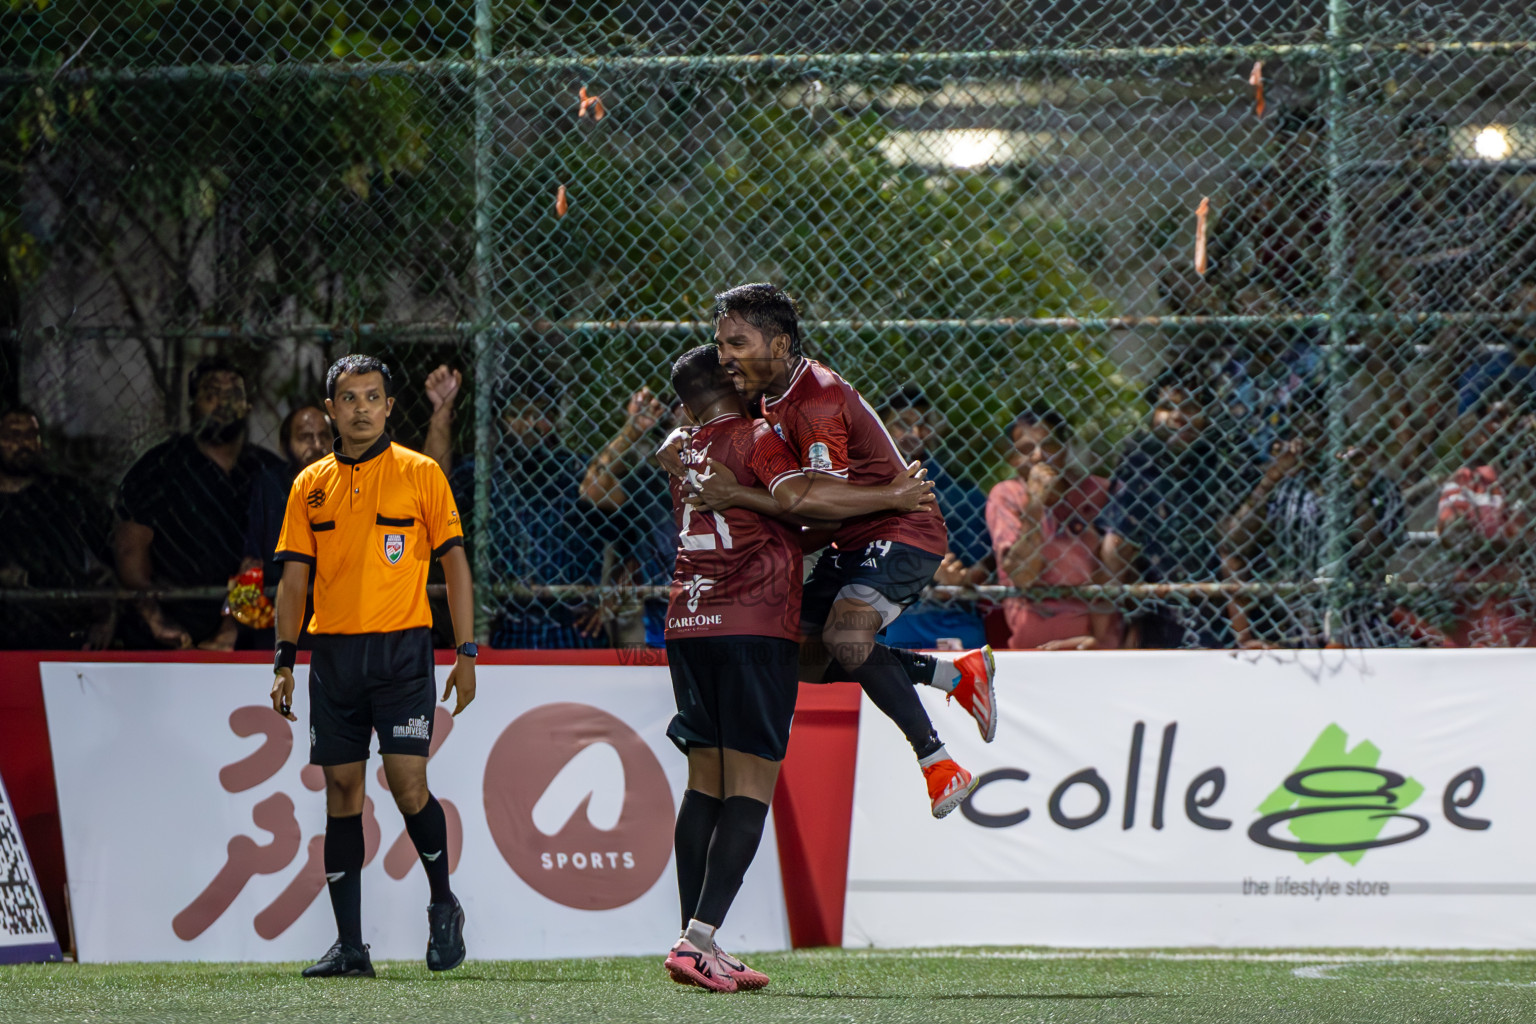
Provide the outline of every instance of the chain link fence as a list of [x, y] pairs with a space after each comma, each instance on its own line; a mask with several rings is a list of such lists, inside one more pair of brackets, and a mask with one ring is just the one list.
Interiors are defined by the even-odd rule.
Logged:
[[[396, 369], [395, 439], [441, 456], [469, 523], [487, 639], [503, 647], [658, 643], [673, 540], [664, 478], [645, 458], [669, 423], [667, 367], [684, 349], [709, 340], [712, 293], [749, 280], [780, 282], [802, 301], [808, 352], [846, 376], [886, 418], [899, 444], [934, 470], [955, 556], [896, 643], [989, 637], [1001, 646], [1521, 645], [1536, 623], [1526, 504], [1536, 497], [1531, 388], [1536, 386], [1536, 126], [1530, 86], [1536, 16], [1513, 2], [1245, 2], [805, 3], [307, 2], [7, 0], [0, 12], [0, 245], [0, 405], [27, 411], [0, 421], [0, 592], [11, 645], [116, 643], [227, 642], [216, 613], [263, 480], [298, 455], [280, 421], [323, 397], [324, 367], [347, 350], [380, 354]], [[232, 416], [239, 396], [189, 393], [189, 373], [208, 356], [226, 358], [245, 377], [249, 443], [282, 455], [210, 478], [213, 497], [162, 470], [148, 498], [123, 483], [151, 447]], [[183, 599], [184, 640], [112, 592], [145, 588]]]

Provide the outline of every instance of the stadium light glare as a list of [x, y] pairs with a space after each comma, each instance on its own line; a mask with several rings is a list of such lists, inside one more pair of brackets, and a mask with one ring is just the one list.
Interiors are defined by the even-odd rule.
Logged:
[[1511, 152], [1511, 146], [1508, 131], [1501, 125], [1489, 125], [1477, 132], [1473, 142], [1474, 150], [1478, 157], [1487, 160], [1502, 160], [1508, 158]]
[[1015, 157], [1015, 143], [1008, 132], [994, 129], [945, 129], [937, 130], [895, 132], [881, 142], [881, 149], [888, 160], [897, 165], [910, 164], [959, 170], [1006, 162]]
[[1002, 155], [1005, 149], [1010, 148], [1005, 133], [994, 130], [959, 129], [946, 132], [940, 158], [947, 167], [967, 168], [989, 164]]

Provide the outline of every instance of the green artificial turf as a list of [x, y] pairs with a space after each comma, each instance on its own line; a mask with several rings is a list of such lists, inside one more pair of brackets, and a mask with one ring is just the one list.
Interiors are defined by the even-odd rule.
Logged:
[[380, 963], [378, 978], [305, 981], [297, 976], [298, 965], [211, 965], [207, 964], [33, 965], [0, 968], [0, 1022], [211, 1021], [499, 1021], [922, 1022], [1162, 1022], [1230, 1024], [1265, 1021], [1353, 1024], [1464, 1024], [1468, 1022], [1536, 1022], [1536, 953], [1413, 953], [1374, 951], [1253, 952], [1211, 951], [1130, 952], [970, 949], [943, 951], [811, 951], [753, 956], [749, 961], [772, 976], [772, 985], [762, 992], [721, 996], [671, 984], [660, 966], [661, 957], [530, 962], [471, 962], [447, 975], [433, 976], [419, 963]]

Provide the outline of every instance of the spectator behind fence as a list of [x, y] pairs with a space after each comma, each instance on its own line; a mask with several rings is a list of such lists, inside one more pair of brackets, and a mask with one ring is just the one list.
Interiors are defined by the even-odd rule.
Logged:
[[[986, 495], [973, 483], [950, 476], [936, 453], [944, 416], [932, 407], [920, 389], [910, 385], [885, 398], [883, 410], [884, 426], [906, 462], [920, 461], [934, 485], [934, 494], [947, 526], [949, 550], [933, 576], [936, 585], [967, 586], [982, 584], [991, 577], [994, 565], [985, 533]], [[943, 603], [922, 600], [887, 627], [880, 637], [887, 646], [911, 649], [932, 649], [944, 638], [957, 641], [953, 649], [963, 650], [983, 646], [986, 641], [982, 616], [973, 603]]]
[[883, 423], [906, 461], [921, 461], [927, 472], [927, 478], [934, 483], [934, 492], [949, 531], [950, 552], [969, 570], [976, 570], [981, 579], [990, 578], [992, 549], [985, 525], [987, 495], [970, 480], [956, 478], [948, 472], [940, 455], [941, 442], [945, 421], [942, 411], [933, 409], [924, 394], [916, 387], [910, 385], [885, 398]]
[[[23, 589], [111, 586], [111, 511], [82, 481], [45, 472], [46, 460], [39, 419], [31, 409], [13, 408], [0, 415], [0, 539], [0, 587]], [[90, 604], [17, 601], [0, 608], [0, 649], [104, 649], [111, 644], [114, 627], [113, 602], [107, 601]]]
[[[1150, 432], [1130, 438], [1110, 481], [1110, 500], [1095, 524], [1102, 536], [1100, 556], [1111, 581], [1179, 584], [1215, 582], [1219, 567], [1216, 538], [1221, 520], [1236, 502], [1230, 474], [1214, 440], [1207, 435], [1210, 394], [1204, 388], [1183, 383], [1173, 374], [1152, 387], [1148, 397], [1153, 408]], [[1123, 646], [1147, 648], [1225, 647], [1229, 639], [1219, 603], [1202, 595], [1182, 595], [1169, 600], [1146, 598], [1130, 601]]]
[[[1109, 501], [1109, 485], [1103, 477], [1079, 474], [1068, 461], [1069, 426], [1060, 414], [1049, 408], [1031, 408], [1018, 415], [1008, 431], [1012, 446], [1008, 460], [1018, 475], [994, 485], [987, 500], [986, 519], [999, 567], [999, 583], [1024, 588], [1034, 585], [1071, 586], [1105, 582], [1108, 578], [1099, 557], [1101, 538], [1093, 525]], [[1011, 648], [1056, 650], [1115, 649], [1121, 644], [1121, 621], [1112, 606], [1075, 597], [1014, 598], [1003, 601]]]
[[[587, 464], [581, 484], [582, 501], [608, 520], [604, 536], [613, 546], [613, 555], [617, 560], [612, 580], [643, 586], [667, 586], [671, 582], [677, 541], [668, 476], [651, 457], [663, 434], [687, 416], [680, 401], [675, 399], [669, 407], [654, 396], [647, 386], [632, 394], [625, 407], [625, 424]], [[621, 609], [612, 625], [617, 644], [664, 647], [667, 598], [659, 597], [643, 601], [643, 624]]]
[[[1444, 482], [1438, 505], [1437, 526], [1440, 542], [1452, 563], [1455, 583], [1496, 584], [1517, 582], [1529, 564], [1529, 517], [1527, 501], [1532, 495], [1532, 445], [1536, 440], [1530, 416], [1509, 401], [1485, 401], [1474, 409], [1475, 422], [1463, 445], [1464, 464]], [[1501, 647], [1530, 646], [1536, 635], [1528, 608], [1523, 608], [1507, 594], [1469, 592], [1454, 599], [1452, 618], [1442, 641], [1457, 647]]]
[[1457, 380], [1457, 413], [1463, 415], [1489, 400], [1489, 396], [1506, 395], [1523, 405], [1528, 403], [1536, 392], [1536, 281], [1523, 278], [1515, 282], [1507, 298], [1506, 312], [1533, 319], [1529, 323], [1521, 320], [1505, 324], [1502, 330], [1489, 333], [1484, 340], [1489, 344], [1478, 344], [1473, 347]]
[[1219, 388], [1224, 417], [1217, 425], [1223, 445], [1234, 452], [1238, 467], [1262, 465], [1267, 462], [1281, 425], [1287, 421], [1298, 398], [1315, 390], [1321, 378], [1324, 366], [1320, 351], [1306, 335], [1293, 337], [1276, 331], [1257, 335], [1249, 345], [1242, 346], [1221, 369]]
[[[244, 374], [226, 358], [214, 356], [201, 360], [187, 380], [193, 430], [151, 448], [128, 470], [119, 489], [116, 564], [121, 584], [128, 588], [224, 586], [240, 565], [249, 518], [253, 481], [264, 471], [281, 471], [284, 461], [272, 452], [246, 442], [247, 420], [250, 408]], [[138, 617], [124, 617], [123, 633], [130, 646], [198, 647], [226, 650], [234, 648], [239, 629], [233, 618], [221, 614], [222, 598], [159, 602], [147, 597], [138, 603]]]
[[266, 585], [273, 587], [281, 577], [282, 565], [273, 560], [283, 522], [289, 491], [297, 474], [332, 451], [335, 440], [330, 422], [323, 409], [314, 405], [299, 405], [286, 415], [279, 426], [279, 448], [287, 463], [279, 467], [267, 464], [253, 481], [249, 515], [249, 524], [244, 543], [242, 568], [263, 565]]
[[1387, 181], [1390, 192], [1361, 212], [1377, 222], [1356, 245], [1369, 239], [1382, 249], [1380, 275], [1395, 307], [1420, 311], [1463, 311], [1477, 308], [1500, 269], [1514, 253], [1509, 252], [1530, 214], [1501, 176], [1489, 174], [1479, 161], [1457, 160], [1453, 151], [1450, 124], [1430, 111], [1415, 108], [1402, 119], [1400, 140], [1409, 148], [1409, 157]]
[[[1406, 508], [1396, 481], [1376, 467], [1375, 452], [1368, 447], [1349, 445], [1332, 456], [1344, 464], [1344, 478], [1334, 500], [1334, 518], [1346, 530], [1338, 552], [1343, 558], [1342, 582], [1363, 585], [1363, 589], [1302, 592], [1264, 603], [1263, 616], [1250, 615], [1251, 602], [1240, 598], [1230, 604], [1234, 637], [1239, 646], [1318, 647], [1322, 646], [1369, 647], [1400, 646], [1405, 638], [1392, 623], [1392, 605], [1371, 588], [1383, 582], [1386, 563], [1405, 541]], [[1225, 542], [1234, 576], [1306, 584], [1320, 577], [1342, 575], [1330, 568], [1328, 448], [1320, 401], [1300, 410], [1292, 428], [1276, 443], [1274, 457], [1256, 486], [1225, 525]]]
[[[577, 497], [584, 461], [560, 445], [555, 426], [555, 402], [542, 393], [522, 393], [505, 402], [499, 422], [500, 433], [489, 478], [490, 522], [481, 529], [475, 518], [475, 458], [453, 459], [449, 428], [460, 382], [459, 373], [440, 366], [427, 379], [426, 390], [434, 407], [424, 451], [445, 469], [472, 545], [486, 544], [493, 582], [531, 587], [598, 583], [596, 525], [578, 506]], [[523, 649], [593, 648], [602, 646], [601, 616], [588, 598], [550, 599], [508, 595], [495, 598], [490, 639], [492, 647]]]

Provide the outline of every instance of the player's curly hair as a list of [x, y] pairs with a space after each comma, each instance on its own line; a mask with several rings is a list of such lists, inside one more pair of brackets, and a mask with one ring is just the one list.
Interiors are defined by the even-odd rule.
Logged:
[[334, 400], [337, 379], [344, 374], [360, 375], [378, 372], [382, 375], [385, 397], [394, 397], [394, 387], [389, 367], [377, 357], [357, 354], [349, 354], [340, 358], [329, 368], [326, 378], [326, 393], [328, 399]]
[[670, 379], [679, 399], [692, 411], [700, 412], [722, 394], [735, 392], [734, 386], [721, 367], [718, 350], [714, 345], [705, 345], [690, 350], [677, 359], [672, 366]]
[[784, 290], [770, 283], [751, 283], [737, 286], [716, 294], [711, 323], [716, 326], [728, 315], [735, 314], [757, 329], [768, 332], [770, 337], [785, 333], [790, 339], [789, 355], [802, 356], [799, 316], [801, 312], [795, 300]]

